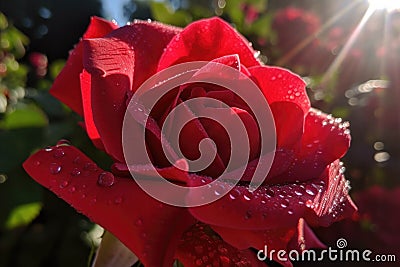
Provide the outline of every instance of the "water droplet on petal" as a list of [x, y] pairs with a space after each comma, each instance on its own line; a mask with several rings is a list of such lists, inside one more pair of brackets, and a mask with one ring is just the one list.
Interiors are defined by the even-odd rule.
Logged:
[[269, 188], [265, 190], [267, 191], [265, 192], [268, 197], [274, 197], [275, 193], [272, 189]]
[[294, 213], [294, 211], [290, 209], [287, 211], [289, 215], [295, 214]]
[[97, 165], [93, 163], [89, 162], [87, 162], [86, 164], [85, 162], [84, 169], [84, 170], [93, 171], [97, 171]]
[[141, 219], [137, 219], [135, 223], [136, 226], [142, 226], [143, 224], [143, 220]]
[[59, 186], [60, 188], [64, 188], [68, 186], [69, 184], [69, 182], [67, 181], [62, 181]]
[[56, 158], [60, 158], [64, 156], [65, 154], [65, 153], [62, 148], [56, 148], [54, 151], [53, 157]]
[[71, 172], [72, 177], [73, 176], [77, 176], [81, 174], [81, 172], [78, 168], [74, 168]]
[[195, 262], [197, 266], [202, 266], [203, 265], [203, 261], [201, 259], [197, 259], [196, 262]]
[[51, 174], [55, 175], [61, 172], [62, 166], [57, 163], [51, 163], [49, 169]]
[[76, 187], [72, 186], [69, 190], [69, 192], [73, 193], [74, 192], [76, 191]]
[[240, 192], [236, 189], [233, 189], [229, 194], [230, 199], [234, 200], [240, 196]]
[[117, 205], [122, 203], [123, 201], [123, 199], [120, 195], [118, 198], [117, 196], [114, 200], [114, 203]]
[[311, 189], [306, 189], [306, 193], [312, 196], [316, 195], [315, 194]]
[[104, 187], [109, 187], [113, 185], [115, 181], [115, 178], [113, 174], [109, 172], [101, 172], [103, 173], [99, 174], [97, 184]]
[[243, 195], [243, 197], [246, 201], [250, 201], [253, 197], [253, 193], [249, 192], [250, 191], [245, 191]]
[[35, 161], [34, 164], [35, 166], [39, 166], [41, 164], [40, 161]]
[[47, 152], [49, 152], [53, 150], [53, 148], [49, 146], [43, 149]]

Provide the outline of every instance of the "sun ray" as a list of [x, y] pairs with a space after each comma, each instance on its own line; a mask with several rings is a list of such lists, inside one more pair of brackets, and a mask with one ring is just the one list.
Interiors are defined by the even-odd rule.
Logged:
[[321, 85], [323, 86], [330, 82], [330, 79], [335, 76], [334, 75], [349, 52], [358, 36], [359, 36], [365, 24], [371, 16], [376, 10], [377, 9], [373, 8], [369, 7], [366, 11], [361, 20], [355, 29], [346, 43], [339, 53], [323, 76], [321, 81]]
[[324, 23], [318, 31], [312, 35], [309, 36], [302, 41], [287, 53], [280, 59], [278, 60], [277, 65], [282, 66], [283, 66], [288, 62], [314, 40], [320, 36], [322, 34], [336, 22], [345, 15], [348, 11], [352, 10], [355, 6], [361, 2], [362, 1], [353, 1], [338, 13], [331, 18], [325, 23]]

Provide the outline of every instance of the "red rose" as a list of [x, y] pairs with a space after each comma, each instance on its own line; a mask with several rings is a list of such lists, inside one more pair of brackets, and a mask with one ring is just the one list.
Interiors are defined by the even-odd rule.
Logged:
[[[289, 71], [279, 68], [264, 66], [254, 57], [255, 53], [246, 40], [225, 22], [218, 18], [201, 20], [181, 29], [154, 22], [138, 21], [118, 29], [113, 24], [94, 18], [82, 40], [70, 55], [67, 64], [54, 83], [51, 93], [84, 117], [86, 132], [97, 147], [106, 151], [115, 162], [110, 172], [102, 170], [92, 161], [74, 147], [61, 145], [39, 151], [24, 162], [24, 168], [37, 181], [51, 190], [81, 212], [110, 231], [132, 250], [146, 266], [171, 266], [175, 257], [186, 266], [264, 266], [251, 248], [262, 250], [266, 244], [269, 249], [292, 249], [303, 250], [308, 247], [321, 246], [307, 224], [324, 226], [353, 214], [355, 207], [348, 195], [349, 187], [338, 159], [348, 150], [350, 140], [349, 131], [341, 121], [311, 108], [302, 79]], [[168, 162], [161, 147], [163, 141], [160, 128], [171, 109], [177, 104], [200, 96], [219, 100], [229, 107], [219, 113], [228, 121], [236, 114], [245, 126], [250, 146], [250, 153], [245, 174], [230, 193], [207, 205], [186, 208], [166, 205], [146, 194], [130, 177], [123, 151], [122, 136], [123, 122], [130, 98], [147, 79], [172, 65], [193, 61], [210, 61], [236, 69], [256, 83], [270, 106], [275, 121], [277, 141], [275, 157], [271, 170], [262, 185], [252, 193], [248, 188], [248, 179], [254, 167], [266, 157], [260, 149], [259, 123], [249, 108], [229, 90], [214, 85], [194, 83], [173, 91], [159, 102], [150, 113], [146, 125], [138, 123], [135, 127], [146, 127], [146, 147], [153, 165], [165, 179], [188, 186], [215, 179], [223, 170], [230, 154], [226, 133], [213, 122], [195, 118], [180, 133], [179, 143], [184, 156], [196, 160], [200, 141], [209, 137], [215, 141], [217, 152], [215, 159], [209, 167], [196, 173], [183, 171]], [[150, 177], [154, 174], [145, 166], [139, 164], [128, 169]], [[196, 74], [205, 74], [214, 72], [212, 63], [199, 70]], [[204, 107], [218, 114], [218, 107]], [[291, 266], [290, 261], [280, 261], [284, 266]], [[180, 159], [177, 163], [185, 165], [185, 159]], [[197, 197], [189, 193], [188, 198]]]

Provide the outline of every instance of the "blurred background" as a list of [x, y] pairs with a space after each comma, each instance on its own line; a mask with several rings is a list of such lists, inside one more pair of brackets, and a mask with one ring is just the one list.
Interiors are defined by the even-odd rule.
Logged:
[[[82, 119], [47, 93], [52, 82], [65, 63], [68, 53], [79, 40], [93, 15], [114, 19], [121, 25], [134, 19], [151, 19], [183, 27], [194, 20], [214, 16], [220, 16], [237, 28], [260, 53], [260, 59], [266, 64], [286, 67], [303, 76], [308, 84], [307, 90], [313, 106], [351, 123], [352, 145], [344, 159], [347, 179], [351, 180], [353, 197], [361, 212], [356, 216], [327, 228], [315, 230], [325, 243], [334, 247], [337, 239], [344, 236], [352, 248], [368, 248], [377, 253], [395, 254], [400, 261], [400, 214], [400, 104], [400, 1], [392, 0], [206, 0], [159, 0], [155, 1], [133, 0], [34, 0], [0, 0], [0, 267], [31, 266], [88, 266], [102, 230], [28, 177], [20, 165], [36, 149], [55, 144], [60, 139], [68, 139], [106, 169], [110, 166], [110, 161], [105, 154], [96, 150], [77, 123]], [[297, 262], [294, 266], [310, 266], [310, 263]]]

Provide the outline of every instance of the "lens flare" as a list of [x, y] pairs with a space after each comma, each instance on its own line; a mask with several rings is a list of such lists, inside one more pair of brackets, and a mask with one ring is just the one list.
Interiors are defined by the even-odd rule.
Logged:
[[396, 0], [368, 0], [370, 7], [371, 8], [375, 10], [381, 9], [385, 9], [388, 11], [392, 11], [398, 9], [400, 9], [400, 1]]

